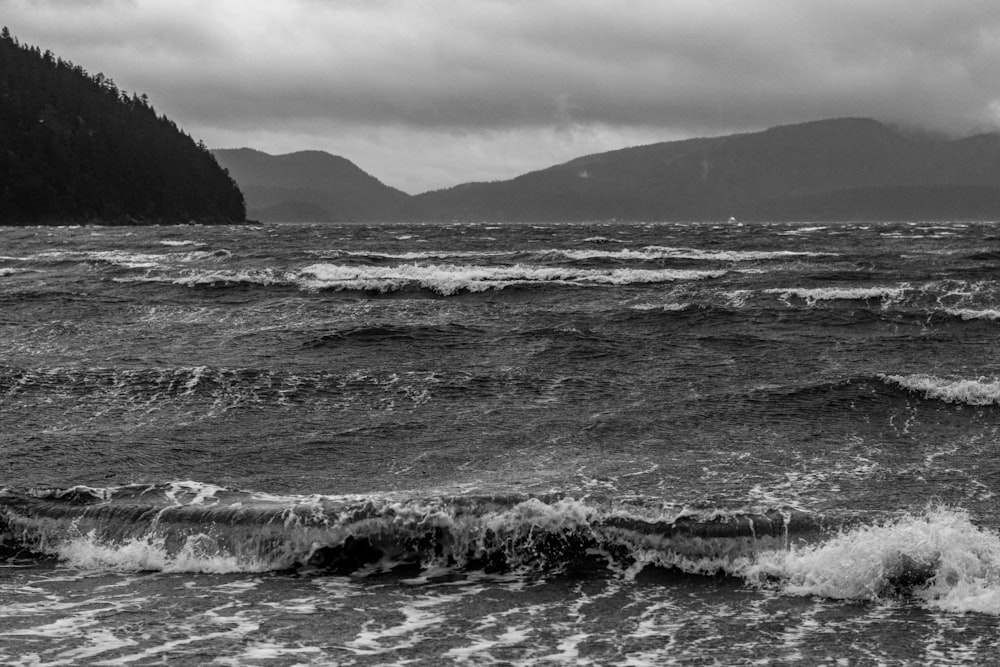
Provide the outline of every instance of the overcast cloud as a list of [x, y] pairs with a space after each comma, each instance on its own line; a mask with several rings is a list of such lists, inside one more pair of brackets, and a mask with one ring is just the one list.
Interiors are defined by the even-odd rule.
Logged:
[[0, 20], [19, 38], [114, 79], [121, 89], [148, 94], [154, 106], [211, 147], [251, 146], [274, 154], [316, 147], [346, 157], [387, 183], [412, 193], [473, 180], [506, 178], [583, 155], [643, 143], [758, 129], [784, 123], [840, 116], [870, 116], [887, 122], [958, 134], [1000, 130], [1000, 3], [995, 0], [606, 0], [343, 0], [0, 0]]

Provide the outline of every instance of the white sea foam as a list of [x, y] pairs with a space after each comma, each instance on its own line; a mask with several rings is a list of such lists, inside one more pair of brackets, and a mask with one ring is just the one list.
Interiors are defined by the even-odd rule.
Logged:
[[197, 246], [204, 245], [204, 243], [196, 241], [190, 240], [160, 240], [158, 243], [161, 245], [173, 247], [190, 246]]
[[348, 289], [387, 292], [414, 286], [448, 295], [461, 291], [478, 292], [534, 283], [588, 285], [616, 285], [654, 283], [712, 278], [724, 275], [725, 271], [674, 270], [666, 269], [581, 269], [517, 265], [506, 267], [455, 265], [423, 265], [411, 264], [387, 267], [355, 266], [328, 264], [315, 264], [302, 269], [294, 282], [307, 289]]
[[222, 248], [214, 251], [206, 250], [193, 251], [185, 253], [170, 253], [164, 257], [170, 261], [191, 262], [205, 260], [224, 260], [229, 258], [233, 255], [230, 250]]
[[104, 542], [92, 532], [59, 544], [55, 553], [71, 567], [90, 570], [189, 572], [220, 573], [251, 572], [263, 572], [281, 567], [281, 563], [269, 563], [250, 557], [239, 558], [219, 549], [213, 538], [203, 534], [197, 534], [187, 537], [183, 546], [175, 551], [168, 549], [164, 538], [156, 536], [136, 538], [110, 544]]
[[966, 320], [986, 320], [993, 321], [1000, 320], [1000, 310], [992, 309], [985, 309], [981, 310], [971, 309], [946, 309], [945, 312], [950, 315]]
[[810, 306], [820, 301], [841, 300], [881, 300], [885, 306], [901, 299], [909, 288], [908, 284], [894, 287], [885, 286], [881, 287], [825, 288], [774, 288], [763, 290], [767, 294], [776, 294], [783, 300], [787, 301], [793, 297], [806, 301]]
[[220, 494], [224, 493], [227, 489], [221, 486], [193, 481], [179, 481], [170, 483], [164, 491], [164, 497], [177, 504], [187, 504], [192, 505], [205, 504], [208, 500], [218, 502]]
[[344, 647], [356, 655], [368, 656], [389, 653], [412, 647], [426, 640], [425, 632], [442, 626], [446, 620], [444, 611], [449, 606], [453, 606], [460, 597], [479, 592], [475, 589], [450, 595], [424, 595], [400, 605], [398, 612], [403, 617], [401, 622], [395, 624], [389, 623], [375, 628], [368, 626], [361, 628], [354, 639], [346, 643]]
[[[497, 664], [496, 659], [489, 652], [499, 647], [505, 648], [518, 645], [523, 645], [530, 641], [533, 630], [528, 627], [522, 626], [508, 628], [496, 634], [496, 639], [486, 639], [482, 637], [473, 638], [467, 645], [450, 649], [441, 656], [444, 658], [467, 662], [471, 664]], [[483, 626], [498, 626], [502, 621], [489, 615], [478, 625]]]
[[876, 600], [903, 592], [935, 608], [958, 612], [976, 612], [1000, 615], [1000, 536], [975, 526], [965, 511], [933, 508], [920, 515], [909, 515], [881, 525], [857, 527], [821, 544], [765, 553], [745, 564], [741, 573], [752, 581], [776, 581], [779, 589], [788, 594], [839, 599]]
[[[822, 257], [835, 256], [834, 253], [795, 251], [720, 251], [678, 247], [649, 246], [638, 249], [604, 250], [596, 249], [561, 249], [555, 248], [536, 250], [530, 254], [546, 257], [561, 257], [572, 260], [585, 260], [598, 259], [648, 261], [667, 259], [680, 259], [735, 262], [754, 261], [800, 257]], [[429, 250], [425, 251], [411, 251], [399, 253], [337, 251], [332, 253], [319, 251], [310, 253], [323, 259], [332, 259], [338, 257], [363, 257], [409, 261], [445, 259], [509, 257], [520, 253], [508, 250], [490, 251]], [[596, 243], [621, 243], [621, 241], [599, 237], [583, 240]]]
[[[323, 652], [321, 648], [317, 647], [286, 646], [275, 642], [252, 640], [248, 639], [244, 652], [240, 655], [233, 657], [221, 656], [214, 659], [212, 664], [232, 665], [240, 667], [251, 664], [274, 664], [281, 658], [288, 656], [313, 655], [314, 656]], [[297, 662], [293, 664], [308, 664], [301, 662]]]
[[778, 235], [785, 236], [792, 236], [812, 233], [813, 232], [830, 229], [825, 226], [808, 226], [806, 227], [801, 227], [791, 230], [777, 233]]
[[631, 310], [644, 311], [652, 311], [675, 312], [684, 311], [692, 308], [692, 304], [687, 302], [678, 303], [674, 302], [659, 303], [645, 302], [628, 305]]
[[[634, 565], [620, 572], [627, 581], [648, 565], [676, 568], [694, 574], [728, 573], [745, 578], [748, 582], [790, 595], [857, 600], [878, 600], [903, 595], [945, 611], [1000, 614], [1000, 535], [976, 526], [964, 510], [935, 507], [879, 524], [854, 527], [817, 544], [789, 544], [790, 535], [758, 535], [752, 540], [730, 537], [670, 537], [656, 532], [636, 531], [611, 519], [646, 519], [640, 523], [674, 522], [687, 515], [709, 522], [714, 513], [689, 512], [677, 507], [627, 506], [600, 509], [584, 501], [568, 498], [547, 502], [534, 497], [509, 506], [478, 507], [468, 513], [444, 499], [428, 498], [422, 501], [367, 497], [363, 499], [368, 515], [363, 528], [392, 539], [441, 528], [451, 535], [455, 554], [472, 553], [481, 548], [503, 549], [518, 564], [519, 544], [535, 535], [590, 534], [602, 543], [626, 545]], [[293, 500], [297, 508], [284, 513], [284, 528], [297, 534], [294, 545], [277, 550], [267, 563], [253, 548], [234, 554], [228, 541], [194, 530], [162, 537], [155, 533], [106, 543], [92, 531], [48, 543], [51, 551], [72, 567], [90, 570], [193, 572], [258, 572], [290, 566], [303, 557], [299, 549], [313, 538], [339, 540], [346, 526], [327, 523], [329, 516], [315, 513], [349, 496], [270, 497], [265, 494], [247, 494], [192, 482], [177, 482], [166, 495], [175, 503], [195, 506], [224, 496], [227, 507], [242, 507], [246, 502], [284, 505]], [[408, 642], [431, 620], [423, 605], [416, 604], [401, 625], [364, 629], [348, 647], [357, 654], [380, 653], [398, 638]], [[234, 595], [256, 584], [238, 583], [224, 584], [238, 589]], [[388, 555], [382, 565], [393, 565]], [[307, 614], [311, 601], [301, 609]]]
[[469, 251], [447, 250], [431, 250], [427, 251], [411, 251], [399, 253], [376, 252], [342, 251], [331, 252], [325, 251], [318, 251], [307, 253], [320, 259], [335, 259], [341, 257], [354, 257], [408, 261], [436, 260], [445, 259], [465, 259], [505, 257], [514, 254], [510, 251]]
[[582, 239], [583, 242], [596, 243], [620, 243], [624, 241], [620, 241], [622, 240], [601, 236], [595, 236]]
[[550, 250], [545, 252], [552, 254], [558, 254], [574, 260], [599, 259], [635, 260], [682, 259], [735, 262], [780, 259], [795, 257], [812, 257], [829, 256], [831, 253], [796, 251], [739, 251], [733, 250], [713, 251], [679, 247], [648, 246], [638, 250], [625, 249], [616, 251], [586, 250]]
[[167, 282], [188, 287], [203, 285], [230, 284], [253, 284], [266, 286], [277, 285], [289, 285], [295, 282], [296, 275], [273, 268], [248, 268], [237, 270], [222, 270], [212, 271], [196, 270], [188, 271], [179, 278], [150, 276], [116, 279], [116, 282]]
[[205, 250], [159, 254], [155, 253], [140, 253], [117, 250], [101, 251], [47, 251], [31, 256], [26, 260], [47, 260], [93, 262], [108, 264], [125, 268], [134, 268], [151, 269], [177, 262], [188, 263], [206, 260], [222, 260], [231, 256], [230, 251], [223, 249], [213, 251]]
[[880, 375], [879, 377], [884, 381], [910, 391], [918, 392], [931, 399], [952, 403], [962, 403], [970, 405], [985, 405], [1000, 404], [1000, 380], [996, 379], [989, 380], [985, 378], [971, 379], [949, 379], [923, 374], [915, 375]]
[[48, 251], [36, 254], [33, 259], [68, 261], [96, 262], [129, 268], [153, 268], [161, 263], [163, 256], [159, 254], [137, 253], [115, 250], [109, 251]]

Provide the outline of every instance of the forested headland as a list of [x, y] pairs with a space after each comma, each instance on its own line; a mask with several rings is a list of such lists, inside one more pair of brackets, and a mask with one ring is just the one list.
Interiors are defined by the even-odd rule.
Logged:
[[224, 223], [245, 221], [246, 213], [243, 195], [233, 179], [222, 169], [205, 145], [194, 140], [165, 115], [158, 115], [145, 95], [128, 94], [102, 73], [90, 74], [81, 67], [31, 45], [22, 44], [4, 27], [0, 33], [0, 224], [59, 224], [67, 222], [113, 224], [172, 223], [184, 222]]

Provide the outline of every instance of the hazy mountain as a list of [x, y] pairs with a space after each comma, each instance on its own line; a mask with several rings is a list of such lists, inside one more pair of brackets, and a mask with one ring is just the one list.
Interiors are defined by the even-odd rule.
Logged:
[[627, 220], [725, 220], [732, 216], [742, 220], [947, 219], [1000, 219], [1000, 134], [987, 134], [957, 140], [896, 130], [870, 119], [834, 119], [773, 128], [762, 132], [661, 143], [591, 155], [505, 181], [467, 184], [411, 197], [378, 181], [344, 158], [314, 151], [275, 156], [248, 149], [214, 151], [243, 189], [251, 218], [286, 221], [462, 220], [516, 221]]
[[313, 222], [394, 220], [411, 218], [413, 213], [411, 197], [405, 193], [385, 185], [346, 159], [320, 151], [305, 151], [282, 155], [271, 155], [254, 149], [215, 149], [215, 156], [239, 184], [246, 197], [249, 217], [265, 221], [309, 221]]
[[74, 222], [228, 222], [245, 220], [243, 197], [233, 180], [223, 171], [208, 150], [179, 129], [170, 119], [157, 115], [144, 96], [128, 96], [103, 74], [92, 75], [47, 51], [21, 44], [4, 27], [0, 33], [0, 224], [24, 224]]
[[839, 219], [1000, 218], [1000, 135], [992, 134], [957, 140], [901, 132], [869, 119], [836, 119], [773, 128], [762, 132], [655, 144], [588, 156], [506, 181], [467, 184], [414, 197], [419, 208], [427, 218], [504, 221], [621, 219], [670, 220], [781, 219], [826, 220]]

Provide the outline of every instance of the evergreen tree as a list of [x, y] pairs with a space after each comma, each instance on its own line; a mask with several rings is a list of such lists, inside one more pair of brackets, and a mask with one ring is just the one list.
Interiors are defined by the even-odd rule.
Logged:
[[91, 76], [81, 68], [36, 47], [21, 45], [5, 26], [0, 32], [0, 224], [26, 224], [75, 222], [231, 222], [245, 220], [245, 201], [237, 185], [206, 148], [179, 129], [173, 121], [156, 114], [145, 95], [129, 95], [102, 73]]

